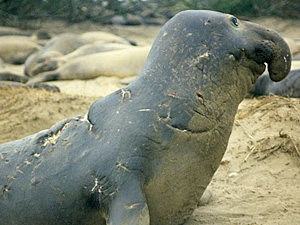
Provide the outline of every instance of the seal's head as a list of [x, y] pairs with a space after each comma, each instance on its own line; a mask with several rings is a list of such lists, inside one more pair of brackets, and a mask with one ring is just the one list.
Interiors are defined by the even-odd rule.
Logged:
[[291, 64], [291, 54], [288, 46], [281, 36], [274, 31], [253, 23], [240, 20], [231, 15], [211, 11], [202, 10], [198, 11], [184, 11], [178, 14], [165, 24], [157, 38], [150, 53], [144, 69], [148, 67], [155, 68], [159, 68], [164, 71], [174, 71], [171, 73], [183, 73], [193, 75], [202, 73], [201, 80], [207, 80], [204, 75], [208, 75], [213, 82], [223, 86], [225, 82], [234, 83], [243, 83], [244, 90], [243, 94], [247, 92], [256, 80], [264, 71], [267, 63], [270, 77], [273, 81], [280, 81], [288, 74]]

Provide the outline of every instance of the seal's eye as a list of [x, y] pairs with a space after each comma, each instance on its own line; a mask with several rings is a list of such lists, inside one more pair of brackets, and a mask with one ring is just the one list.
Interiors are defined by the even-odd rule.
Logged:
[[237, 18], [233, 17], [231, 17], [230, 20], [235, 26], [239, 26], [239, 22], [238, 22]]

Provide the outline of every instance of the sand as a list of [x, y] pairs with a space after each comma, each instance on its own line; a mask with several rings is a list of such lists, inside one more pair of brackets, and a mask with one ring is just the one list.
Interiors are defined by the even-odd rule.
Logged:
[[[221, 164], [208, 188], [212, 193], [212, 197], [207, 205], [198, 207], [191, 218], [187, 221], [187, 225], [207, 224], [300, 224], [300, 114], [300, 99], [273, 97], [246, 99], [240, 104], [227, 150]], [[49, 128], [56, 123], [66, 118], [86, 114], [89, 107], [93, 101], [122, 87], [117, 77], [100, 77], [95, 79], [83, 81], [82, 80], [50, 82], [60, 87], [63, 93], [51, 93], [44, 91], [20, 89], [0, 89], [0, 143], [12, 141]], [[159, 27], [132, 27], [89, 25], [90, 26], [77, 24], [64, 29], [76, 33], [98, 29], [112, 32], [134, 40], [139, 44], [144, 45], [151, 44], [159, 30]], [[254, 20], [275, 29], [285, 37], [300, 38], [300, 24], [295, 27], [295, 21], [272, 19]], [[46, 23], [44, 27], [48, 29], [52, 28], [53, 33], [58, 33], [58, 27], [64, 28], [65, 24], [58, 23]], [[21, 72], [23, 67], [7, 65], [7, 67]]]

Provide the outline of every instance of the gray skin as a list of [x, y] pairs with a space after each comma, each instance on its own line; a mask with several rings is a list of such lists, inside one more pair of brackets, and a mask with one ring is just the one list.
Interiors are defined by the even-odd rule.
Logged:
[[88, 43], [85, 40], [79, 36], [74, 34], [66, 33], [67, 34], [62, 34], [50, 40], [41, 50], [36, 53], [31, 55], [26, 59], [25, 64], [25, 75], [29, 76], [33, 76], [41, 72], [40, 70], [44, 68], [40, 68], [39, 64], [44, 62], [52, 57], [55, 57], [65, 55], [73, 51], [79, 47], [84, 45]]
[[5, 224], [157, 224], [182, 224], [193, 212], [200, 198], [216, 171], [225, 152], [238, 106], [257, 78], [265, 69], [265, 62], [269, 64], [269, 72], [272, 80], [280, 81], [288, 74], [291, 62], [289, 48], [280, 36], [273, 31], [251, 23], [237, 20], [234, 16], [211, 11], [185, 11], [178, 14], [164, 25], [154, 43], [142, 72], [130, 85], [94, 102], [90, 108], [86, 117], [78, 117], [67, 119], [46, 130], [20, 140], [0, 145], [0, 182], [2, 193], [0, 197], [1, 222]]
[[300, 96], [300, 71], [299, 69], [297, 70], [292, 70], [285, 79], [279, 82], [274, 82], [270, 79], [268, 75], [266, 74], [258, 78], [254, 85], [252, 87], [249, 92], [249, 94], [253, 96], [272, 95], [277, 95], [285, 97], [290, 97], [299, 98]]

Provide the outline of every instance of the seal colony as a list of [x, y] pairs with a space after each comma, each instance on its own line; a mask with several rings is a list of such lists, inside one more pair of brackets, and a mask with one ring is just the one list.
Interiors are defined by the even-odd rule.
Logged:
[[[77, 56], [76, 57], [94, 53], [99, 52], [114, 50], [120, 48], [121, 44], [125, 46], [132, 46], [134, 43], [115, 35], [105, 32], [89, 32], [78, 35], [69, 33], [65, 33], [57, 36], [52, 39], [39, 51], [27, 58], [25, 64], [25, 69], [24, 71], [27, 76], [34, 76], [40, 73], [57, 69], [57, 63], [55, 59], [59, 57], [65, 56], [75, 51], [80, 49], [80, 52], [74, 53], [71, 57]], [[96, 44], [98, 41], [98, 46], [87, 47], [87, 45], [92, 44]], [[112, 43], [120, 45], [118, 46], [111, 46]], [[110, 43], [110, 47], [106, 46]], [[65, 58], [67, 60], [71, 58]]]
[[227, 146], [237, 108], [256, 80], [264, 71], [267, 62], [270, 78], [274, 81], [280, 81], [288, 74], [291, 64], [290, 50], [284, 40], [275, 32], [252, 23], [239, 20], [231, 15], [210, 11], [185, 11], [178, 14], [163, 26], [154, 43], [141, 73], [130, 85], [94, 102], [86, 115], [64, 120], [49, 129], [19, 140], [0, 145], [0, 182], [1, 194], [0, 198], [1, 222], [10, 224], [182, 224], [193, 212], [199, 200], [219, 165]]
[[151, 46], [145, 46], [143, 47], [133, 47], [125, 49], [91, 54], [81, 57], [76, 58], [66, 63], [60, 67], [56, 70], [41, 73], [31, 78], [26, 84], [36, 84], [42, 82], [57, 80], [87, 79], [92, 79], [101, 76], [109, 76], [126, 77], [136, 75], [140, 73], [148, 55]]

